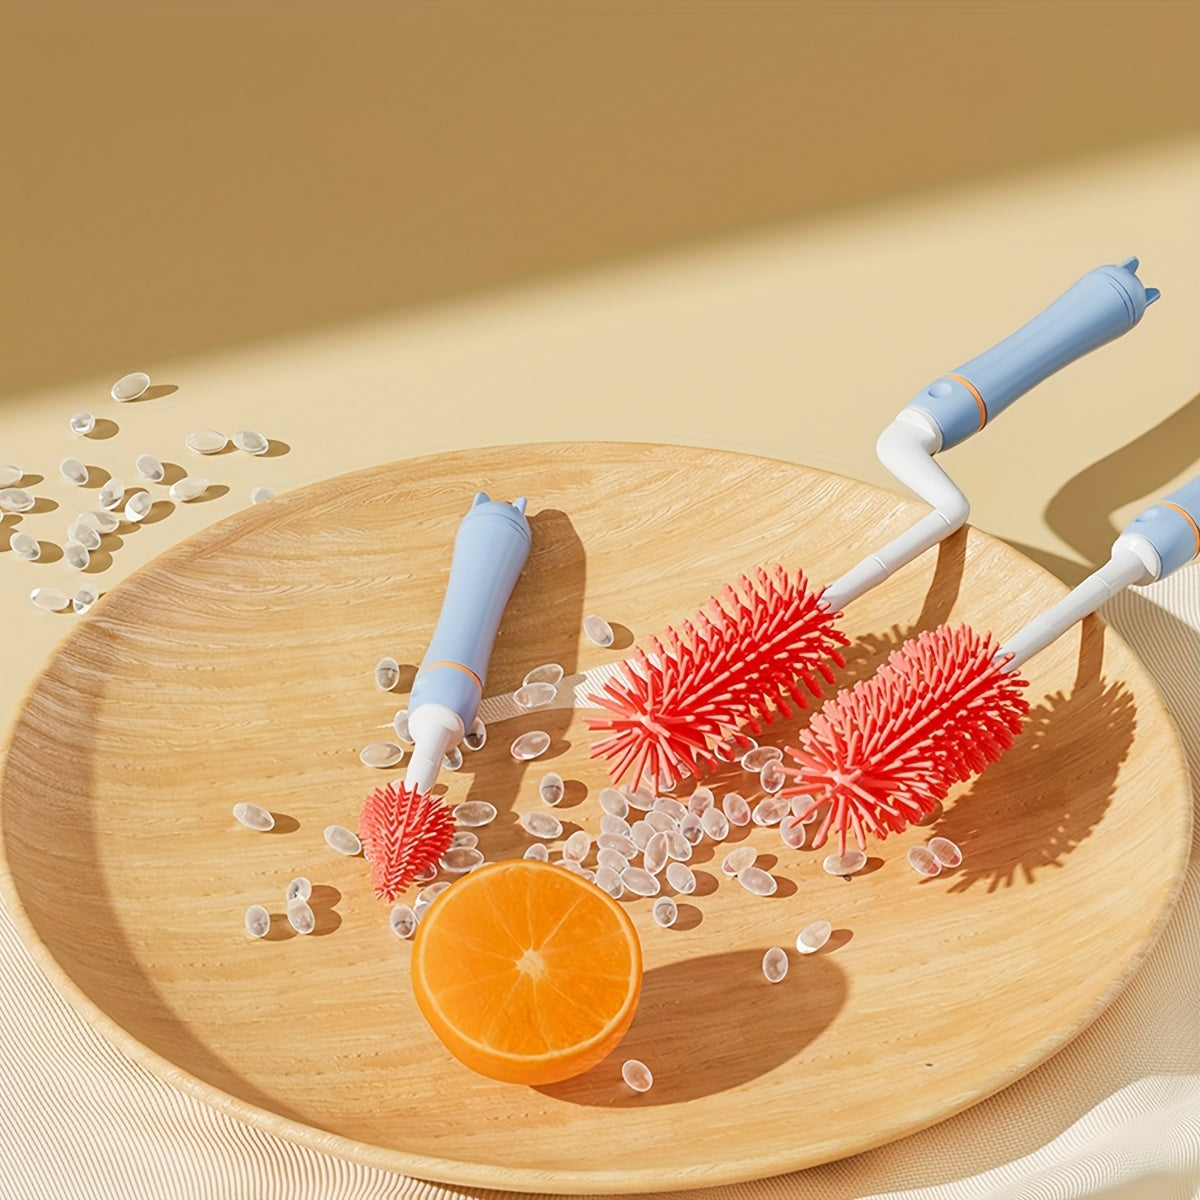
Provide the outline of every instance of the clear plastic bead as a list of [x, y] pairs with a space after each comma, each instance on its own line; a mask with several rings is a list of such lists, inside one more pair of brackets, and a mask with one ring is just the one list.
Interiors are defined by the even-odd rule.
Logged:
[[679, 832], [691, 846], [698, 845], [705, 835], [701, 816], [689, 811], [679, 822]]
[[662, 813], [671, 818], [677, 827], [679, 822], [687, 815], [688, 811], [687, 807], [671, 797], [659, 796], [653, 803], [651, 811]]
[[250, 502], [255, 505], [268, 502], [275, 499], [275, 493], [266, 487], [257, 486], [250, 491]]
[[614, 633], [610, 624], [602, 618], [593, 614], [588, 614], [583, 621], [583, 631], [588, 640], [602, 648], [610, 647], [614, 640]]
[[285, 902], [290, 902], [297, 899], [307, 901], [311, 898], [312, 890], [312, 882], [306, 877], [300, 876], [292, 879], [288, 884], [285, 890]]
[[436, 864], [429, 864], [418, 871], [414, 877], [414, 883], [420, 885], [428, 883], [434, 880], [438, 873], [438, 868]]
[[762, 789], [770, 795], [774, 795], [782, 789], [788, 778], [778, 761], [771, 761], [764, 765], [759, 774], [759, 782]]
[[736, 826], [744, 826], [750, 823], [752, 814], [748, 803], [738, 792], [729, 792], [722, 798], [721, 807], [729, 822]]
[[23, 469], [15, 465], [3, 464], [0, 467], [0, 489], [7, 489], [23, 477], [24, 473]]
[[564, 669], [559, 663], [547, 663], [532, 668], [525, 676], [522, 682], [522, 686], [541, 684], [557, 685], [564, 678]]
[[647, 1066], [638, 1059], [629, 1059], [624, 1062], [621, 1069], [622, 1080], [633, 1091], [639, 1093], [649, 1092], [653, 1085], [653, 1075]]
[[656, 797], [654, 793], [643, 787], [636, 788], [624, 788], [622, 791], [627, 801], [629, 808], [642, 812], [649, 812], [653, 807]]
[[701, 817], [701, 823], [704, 833], [715, 842], [723, 841], [728, 835], [729, 829], [729, 820], [721, 810], [714, 806], [704, 811]]
[[772, 826], [778, 824], [784, 816], [790, 814], [790, 801], [785, 798], [769, 796], [757, 802], [752, 813], [752, 820], [755, 825], [764, 826]]
[[465, 733], [462, 744], [471, 752], [476, 752], [484, 747], [487, 740], [487, 726], [480, 717], [476, 716], [473, 721], [471, 726]]
[[615, 850], [601, 847], [597, 852], [597, 865], [609, 868], [618, 874], [630, 865], [628, 859]]
[[148, 454], [142, 454], [135, 459], [135, 470], [139, 476], [151, 483], [161, 483], [165, 477], [165, 469], [161, 461], [155, 456]]
[[939, 875], [942, 869], [941, 864], [929, 848], [922, 846], [911, 846], [907, 852], [907, 861], [911, 868], [920, 875], [926, 877], [933, 877]]
[[450, 847], [451, 849], [463, 847], [468, 848], [477, 848], [479, 839], [477, 835], [469, 830], [460, 830], [455, 832], [452, 836]]
[[638, 896], [655, 896], [661, 891], [659, 880], [649, 872], [642, 868], [630, 866], [621, 873], [621, 880], [626, 890]]
[[488, 802], [474, 800], [461, 803], [453, 808], [452, 813], [457, 825], [466, 828], [476, 828], [490, 824], [495, 818], [497, 814], [497, 808]]
[[408, 708], [402, 708], [396, 712], [392, 724], [398, 740], [411, 746], [414, 742], [409, 730], [408, 723], [409, 713]]
[[549, 772], [544, 775], [539, 783], [539, 796], [544, 803], [551, 806], [557, 806], [563, 799], [565, 792], [565, 786], [562, 777], [555, 772]]
[[827, 944], [831, 935], [832, 927], [829, 921], [819, 920], [811, 923], [799, 932], [795, 943], [797, 951], [802, 954], [812, 954], [819, 950]]
[[38, 540], [21, 531], [14, 531], [9, 540], [10, 549], [17, 558], [27, 561], [37, 561], [41, 555], [41, 545]]
[[295, 900], [286, 905], [286, 912], [289, 923], [296, 932], [302, 935], [309, 935], [315, 930], [316, 922], [314, 912], [305, 900]]
[[742, 845], [727, 853], [721, 864], [721, 870], [727, 876], [732, 877], [753, 866], [758, 856], [754, 847], [747, 845]]
[[71, 602], [75, 613], [83, 613], [89, 610], [99, 597], [99, 593], [95, 588], [85, 585], [76, 590]]
[[644, 850], [650, 839], [656, 831], [646, 820], [637, 820], [631, 825], [630, 838], [638, 850]]
[[443, 757], [442, 764], [443, 769], [453, 772], [461, 769], [463, 765], [464, 759], [461, 749], [455, 746], [445, 753]]
[[374, 669], [374, 679], [376, 686], [382, 690], [390, 692], [398, 685], [400, 677], [400, 670], [398, 662], [393, 658], [385, 656], [379, 660]]
[[250, 430], [237, 430], [232, 436], [232, 443], [239, 451], [255, 456], [261, 456], [269, 450], [269, 440], [260, 433]]
[[96, 421], [94, 415], [84, 409], [72, 415], [69, 420], [69, 427], [72, 433], [81, 436], [86, 436], [95, 430]]
[[86, 570], [90, 562], [90, 553], [87, 548], [80, 543], [69, 541], [63, 548], [63, 554], [64, 560], [68, 565], [77, 570]]
[[209, 481], [201, 477], [186, 476], [170, 486], [169, 495], [173, 501], [182, 502], [190, 502], [200, 498], [208, 489]]
[[598, 802], [602, 812], [621, 818], [625, 818], [629, 810], [629, 805], [625, 796], [619, 789], [612, 787], [603, 787], [598, 796]]
[[697, 884], [694, 872], [685, 863], [678, 861], [671, 861], [666, 867], [666, 877], [668, 884], [679, 894], [690, 894], [695, 891]]
[[559, 837], [563, 831], [562, 822], [553, 815], [538, 811], [522, 814], [519, 820], [522, 827], [532, 836], [542, 839], [553, 839]]
[[273, 829], [275, 824], [274, 816], [267, 810], [259, 805], [248, 802], [239, 802], [233, 806], [232, 812], [236, 820], [248, 828], [263, 832]]
[[928, 850], [942, 867], [953, 869], [961, 865], [963, 861], [963, 855], [959, 847], [952, 840], [939, 836], [931, 839], [928, 843]]
[[597, 840], [597, 849], [611, 850], [628, 860], [635, 856], [639, 848], [632, 837], [613, 833], [602, 833]]
[[790, 815], [781, 821], [779, 828], [781, 839], [784, 845], [792, 849], [802, 848], [806, 844], [807, 836], [807, 827], [798, 817]]
[[773, 946], [765, 952], [762, 962], [762, 972], [767, 981], [772, 984], [781, 982], [787, 975], [789, 963], [786, 952], [781, 947]]
[[138, 492], [133, 494], [127, 499], [123, 510], [125, 519], [132, 523], [139, 523], [149, 514], [154, 502], [152, 497], [147, 492]]
[[97, 502], [101, 508], [111, 512], [123, 505], [125, 494], [125, 486], [122, 481], [113, 476], [102, 485], [97, 496]]
[[524, 851], [523, 858], [543, 862], [547, 862], [549, 857], [549, 853], [548, 849], [544, 843], [539, 842], [531, 845]]
[[667, 814], [660, 811], [651, 811], [646, 814], [644, 819], [651, 829], [657, 832], [669, 832], [678, 830], [677, 822]]
[[464, 873], [474, 869], [484, 863], [484, 855], [475, 847], [458, 847], [449, 849], [439, 858], [439, 864], [443, 870], [454, 874]]
[[643, 868], [652, 875], [657, 875], [664, 867], [668, 859], [667, 836], [664, 832], [655, 832], [648, 842], [643, 852]]
[[204, 455], [212, 455], [224, 450], [228, 443], [227, 435], [208, 428], [191, 432], [185, 439], [185, 446], [193, 452]]
[[510, 752], [513, 758], [519, 761], [527, 761], [537, 758], [549, 748], [552, 739], [548, 733], [540, 730], [533, 730], [520, 735], [511, 743]]
[[601, 835], [618, 835], [627, 838], [631, 831], [631, 825], [622, 817], [607, 813], [601, 816], [600, 827]]
[[867, 856], [861, 850], [850, 848], [844, 854], [832, 853], [826, 856], [822, 863], [823, 870], [832, 875], [843, 876], [855, 874], [865, 866], [867, 861]]
[[711, 789], [705, 786], [699, 786], [694, 791], [688, 801], [688, 809], [692, 812], [702, 816], [706, 811], [714, 806], [715, 802], [714, 794]]
[[77, 521], [89, 524], [102, 534], [114, 532], [120, 525], [120, 518], [111, 511], [101, 510], [82, 513], [78, 516]]
[[587, 831], [581, 829], [573, 832], [567, 839], [563, 846], [562, 851], [563, 858], [582, 863], [586, 858], [591, 848], [591, 838]]
[[775, 893], [778, 885], [776, 879], [766, 871], [754, 866], [750, 866], [737, 873], [736, 877], [745, 890], [757, 896], [769, 896]]
[[799, 794], [791, 797], [791, 813], [806, 825], [810, 824], [817, 820], [820, 812], [820, 805], [814, 805], [812, 796], [804, 794]]
[[37, 607], [50, 612], [60, 611], [70, 606], [71, 600], [67, 594], [56, 588], [48, 587], [37, 587], [30, 592], [30, 601]]
[[780, 748], [771, 746], [757, 746], [743, 753], [739, 763], [745, 771], [759, 773], [768, 763], [780, 761], [783, 756], [783, 752]]
[[67, 535], [68, 541], [78, 542], [90, 551], [100, 548], [102, 540], [100, 532], [90, 524], [78, 519], [68, 528]]
[[544, 706], [549, 704], [557, 697], [557, 689], [555, 685], [548, 683], [534, 683], [523, 686], [514, 693], [513, 698], [516, 704], [523, 708], [530, 709]]
[[323, 834], [326, 844], [337, 853], [347, 856], [355, 856], [361, 853], [362, 847], [358, 836], [350, 830], [342, 826], [334, 824], [326, 827]]
[[593, 882], [614, 899], [620, 899], [624, 892], [624, 885], [621, 880], [619, 870], [605, 865], [598, 865], [594, 873]]
[[0, 511], [19, 513], [26, 512], [33, 508], [36, 502], [32, 493], [25, 489], [14, 487], [0, 489]]
[[676, 903], [670, 897], [661, 896], [653, 903], [652, 914], [655, 923], [661, 927], [668, 928], [674, 925], [677, 919], [678, 911]]
[[115, 401], [124, 402], [136, 399], [145, 393], [150, 383], [150, 378], [145, 372], [134, 372], [121, 377], [113, 384], [110, 390], [110, 395]]
[[65, 481], [75, 486], [82, 486], [87, 483], [89, 476], [89, 471], [86, 465], [76, 458], [69, 457], [63, 459], [59, 464], [59, 473]]
[[402, 903], [394, 905], [389, 916], [389, 924], [392, 931], [398, 938], [407, 939], [412, 937], [418, 925], [418, 921], [413, 908], [406, 904]]
[[244, 915], [244, 926], [248, 935], [253, 938], [262, 938], [269, 932], [271, 921], [270, 915], [267, 909], [261, 905], [256, 904], [248, 907]]
[[366, 766], [379, 769], [387, 769], [398, 765], [404, 757], [404, 749], [399, 745], [388, 742], [373, 742], [363, 747], [359, 755], [360, 761]]
[[668, 856], [673, 860], [680, 861], [688, 861], [692, 856], [692, 845], [680, 832], [672, 830], [665, 833]]

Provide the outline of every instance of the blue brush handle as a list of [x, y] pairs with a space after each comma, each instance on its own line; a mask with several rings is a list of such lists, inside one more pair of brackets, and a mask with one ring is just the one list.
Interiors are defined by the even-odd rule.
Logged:
[[942, 450], [959, 444], [1028, 391], [1066, 365], [1132, 329], [1160, 294], [1157, 289], [1144, 287], [1136, 274], [1138, 259], [1131, 258], [1120, 264], [1099, 267], [1086, 275], [1036, 317], [1001, 342], [931, 384], [907, 406], [931, 417], [942, 431]]
[[409, 703], [410, 713], [428, 703], [441, 704], [455, 711], [469, 729], [478, 708], [495, 637], [506, 606], [530, 550], [532, 532], [524, 515], [526, 504], [524, 497], [510, 503], [492, 500], [484, 493], [477, 494], [455, 537], [449, 580], [441, 611], [431, 642], [414, 681]]
[[1122, 531], [1122, 535], [1140, 535], [1152, 544], [1160, 559], [1159, 579], [1186, 564], [1200, 553], [1200, 475], [1141, 513]]

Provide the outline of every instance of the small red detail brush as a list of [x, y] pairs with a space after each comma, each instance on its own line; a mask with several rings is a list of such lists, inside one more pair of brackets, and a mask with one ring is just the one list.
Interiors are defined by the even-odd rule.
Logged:
[[591, 756], [608, 758], [614, 780], [631, 771], [634, 779], [677, 782], [686, 775], [698, 776], [721, 761], [720, 745], [727, 736], [744, 742], [743, 726], [756, 734], [778, 714], [790, 717], [793, 705], [806, 709], [809, 696], [821, 696], [821, 681], [833, 682], [828, 660], [843, 665], [837, 648], [849, 641], [833, 624], [840, 614], [824, 608], [800, 571], [793, 577], [778, 565], [771, 574], [759, 568], [753, 581], [743, 574], [737, 586], [723, 588], [724, 605], [716, 596], [678, 631], [669, 627], [663, 639], [653, 637], [618, 666], [621, 673], [587, 701], [616, 715], [588, 720], [590, 729], [611, 731], [591, 747]]
[[403, 784], [390, 783], [375, 791], [364, 803], [359, 829], [364, 855], [371, 864], [372, 882], [376, 895], [389, 901], [408, 889], [421, 871], [435, 865], [451, 844], [455, 827], [453, 815], [442, 799], [409, 788]]
[[786, 747], [797, 766], [780, 765], [781, 771], [798, 782], [781, 790], [780, 796], [806, 795], [812, 799], [801, 818], [827, 807], [810, 844], [819, 848], [835, 832], [843, 854], [849, 832], [864, 850], [868, 833], [882, 839], [920, 820], [945, 798], [952, 786], [985, 769], [1012, 744], [1029, 706], [1022, 693], [1027, 683], [996, 663], [997, 645], [990, 635], [980, 635], [967, 626], [942, 626], [903, 644], [873, 676], [838, 694], [820, 710], [801, 734], [799, 747]]

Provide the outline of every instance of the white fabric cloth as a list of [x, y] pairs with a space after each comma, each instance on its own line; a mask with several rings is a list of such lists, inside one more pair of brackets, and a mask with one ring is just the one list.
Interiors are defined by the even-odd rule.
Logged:
[[[866, 1197], [878, 1200], [1186, 1200], [1200, 1195], [1200, 834], [1194, 833], [1190, 867], [1174, 917], [1137, 974], [1105, 1014], [1055, 1058], [1003, 1092], [929, 1130], [854, 1158], [782, 1177], [716, 1189], [713, 1200], [833, 1200]], [[423, 1182], [350, 1163], [288, 1143], [228, 1117], [174, 1089], [116, 1051], [61, 1000], [30, 958], [6, 913], [0, 912], [0, 1200], [413, 1200], [492, 1194]], [[1146, 589], [1123, 593], [1104, 612], [1146, 664], [1178, 726], [1194, 781], [1200, 780], [1200, 564]]]

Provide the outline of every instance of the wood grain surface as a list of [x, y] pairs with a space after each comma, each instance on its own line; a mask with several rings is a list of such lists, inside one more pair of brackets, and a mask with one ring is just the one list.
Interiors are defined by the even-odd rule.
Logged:
[[[1115, 997], [1163, 926], [1186, 864], [1191, 797], [1177, 737], [1143, 669], [1096, 617], [1029, 663], [1031, 716], [1014, 749], [925, 826], [873, 846], [867, 870], [848, 882], [821, 872], [822, 851], [785, 849], [775, 829], [735, 829], [729, 841], [751, 841], [780, 883], [775, 897], [755, 898], [719, 873], [721, 849], [702, 844], [693, 861], [700, 883], [671, 930], [654, 926], [648, 898], [626, 902], [642, 937], [647, 968], [640, 1011], [621, 1049], [582, 1078], [538, 1090], [475, 1077], [446, 1054], [419, 1016], [406, 978], [410, 946], [389, 932], [388, 905], [372, 896], [366, 863], [330, 852], [321, 833], [331, 822], [355, 827], [364, 795], [392, 775], [360, 765], [361, 746], [385, 737], [440, 612], [454, 534], [475, 490], [528, 498], [534, 546], [495, 643], [487, 692], [511, 691], [531, 666], [553, 660], [572, 673], [618, 658], [637, 640], [693, 613], [720, 585], [761, 564], [800, 565], [822, 585], [921, 515], [925, 506], [835, 476], [772, 460], [691, 448], [605, 443], [505, 447], [401, 462], [325, 482], [244, 511], [174, 548], [110, 592], [69, 635], [32, 688], [11, 735], [0, 786], [4, 897], [43, 968], [100, 1030], [171, 1082], [240, 1117], [319, 1149], [434, 1180], [533, 1192], [615, 1192], [703, 1186], [779, 1173], [862, 1151], [938, 1121], [1010, 1083], [1066, 1044]], [[969, 529], [848, 608], [843, 627], [854, 640], [840, 683], [868, 674], [903, 637], [951, 618], [1008, 635], [1063, 593], [1063, 586], [1002, 543]], [[442, 779], [449, 800], [489, 799], [500, 815], [480, 836], [489, 858], [519, 855], [529, 842], [516, 818], [538, 807], [537, 782], [551, 768], [567, 779], [563, 829], [598, 831], [603, 768], [590, 760], [586, 712], [556, 709], [495, 723], [484, 748]], [[956, 841], [966, 855], [962, 868], [922, 882], [905, 863], [905, 850], [939, 833]], [[283, 917], [284, 885], [298, 873], [313, 879], [316, 934], [294, 936]], [[821, 917], [835, 927], [828, 947], [803, 959], [792, 948], [798, 930]], [[541, 760], [515, 763], [508, 744], [532, 727], [553, 735]], [[631, 1055], [652, 1066], [655, 1088], [637, 1096], [621, 1085], [620, 1062]], [[276, 813], [273, 833], [249, 832], [230, 813], [244, 799]], [[615, 625], [617, 646], [602, 651], [582, 638], [581, 620], [593, 611]], [[760, 975], [761, 954], [772, 944], [790, 949], [790, 974], [774, 987]], [[245, 936], [241, 914], [254, 902], [273, 912], [272, 933], [260, 942]], [[396, 694], [375, 688], [372, 667], [386, 653], [406, 666]], [[713, 783], [756, 798], [752, 777], [732, 768]], [[788, 742], [801, 720], [776, 724], [764, 740]]]

